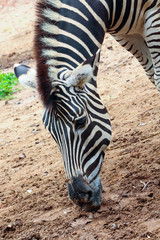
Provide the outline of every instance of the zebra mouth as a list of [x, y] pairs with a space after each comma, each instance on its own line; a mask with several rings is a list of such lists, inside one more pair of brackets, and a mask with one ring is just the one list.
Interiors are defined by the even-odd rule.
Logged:
[[70, 183], [68, 183], [68, 191], [70, 199], [76, 204], [80, 206], [83, 210], [88, 211], [95, 211], [99, 209], [101, 202], [101, 198], [102, 186], [100, 181], [99, 188], [96, 189], [96, 190], [92, 188], [91, 187], [84, 179], [82, 175], [77, 176], [79, 177], [72, 177]]

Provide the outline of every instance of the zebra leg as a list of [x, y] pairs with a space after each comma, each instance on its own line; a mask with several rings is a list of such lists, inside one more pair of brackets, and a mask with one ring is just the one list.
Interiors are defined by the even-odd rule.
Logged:
[[159, 9], [153, 9], [149, 11], [148, 11], [146, 15], [146, 19], [144, 27], [144, 36], [150, 52], [153, 64], [154, 74], [154, 81], [158, 91], [160, 92], [160, 27], [159, 29], [160, 23], [160, 16]]
[[146, 73], [146, 74], [152, 83], [154, 83], [154, 70], [151, 55], [146, 43], [144, 39], [141, 35], [136, 33], [137, 34], [123, 35], [118, 35], [113, 37], [121, 44], [119, 45], [121, 45], [126, 48], [126, 50], [132, 53], [137, 59], [144, 69]]

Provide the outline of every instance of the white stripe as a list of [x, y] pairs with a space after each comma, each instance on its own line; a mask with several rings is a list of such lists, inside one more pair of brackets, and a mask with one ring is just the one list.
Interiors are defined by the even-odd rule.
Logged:
[[95, 19], [102, 27], [104, 31], [106, 31], [106, 27], [103, 21], [96, 13], [90, 6], [87, 2], [88, 1], [83, 0], [79, 0], [88, 10]]
[[[47, 23], [43, 23], [41, 27], [43, 31], [53, 34], [57, 35], [60, 34], [61, 34], [70, 38], [77, 42], [87, 51], [90, 56], [92, 55], [91, 51], [90, 50], [86, 44], [80, 39], [74, 35], [70, 33], [69, 33], [66, 31], [60, 29], [55, 25], [54, 25]], [[78, 50], [77, 51], [82, 55]]]
[[[59, 0], [53, 0], [55, 1], [51, 0], [46, 0], [44, 1], [54, 7], [59, 9], [61, 6], [61, 1]], [[45, 3], [44, 2], [44, 4], [45, 4]]]
[[[53, 57], [57, 58], [58, 57], [65, 58], [71, 61], [77, 65], [78, 67], [79, 63], [78, 61], [77, 61], [69, 55], [67, 54], [61, 53], [51, 50], [47, 50], [43, 49], [42, 52], [42, 56], [44, 56], [50, 58], [52, 57], [52, 59], [48, 59], [47, 62], [48, 65], [53, 65], [52, 60], [54, 61]], [[59, 60], [58, 61], [59, 63]]]
[[74, 12], [81, 16], [83, 18], [87, 21], [88, 21], [88, 17], [86, 16], [80, 11], [76, 8], [69, 5], [65, 4], [62, 3], [62, 6], [60, 7], [65, 8], [68, 10], [69, 8], [69, 10]]
[[[60, 42], [55, 39], [51, 38], [50, 38], [45, 37], [41, 38], [41, 41], [47, 46], [56, 47], [54, 48], [59, 47], [61, 47], [66, 48], [74, 52], [84, 60], [86, 59], [79, 51], [70, 45], [65, 43]], [[43, 52], [44, 54], [47, 53], [47, 55], [52, 57], [56, 57], [56, 54], [58, 57], [60, 53], [57, 52], [52, 50], [45, 50], [44, 48]], [[77, 62], [78, 64], [76, 65], [79, 65], [79, 62]], [[52, 53], [53, 52], [55, 53]]]
[[110, 10], [108, 5], [106, 1], [107, 0], [101, 0], [99, 1], [103, 4], [107, 11], [108, 15], [108, 22], [110, 18]]
[[50, 9], [45, 9], [43, 13], [45, 17], [46, 17], [51, 20], [58, 21], [56, 22], [60, 21], [64, 21], [68, 23], [70, 23], [74, 25], [80, 29], [87, 34], [89, 38], [93, 41], [98, 48], [100, 48], [101, 44], [101, 43], [97, 41], [97, 40], [88, 29], [88, 28], [85, 27], [85, 26], [78, 22], [72, 19], [62, 16], [57, 13], [56, 13]]

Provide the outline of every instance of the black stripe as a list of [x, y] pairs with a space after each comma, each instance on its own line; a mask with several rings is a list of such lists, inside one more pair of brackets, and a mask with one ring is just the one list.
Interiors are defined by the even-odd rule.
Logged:
[[85, 149], [83, 153], [82, 158], [88, 151], [89, 153], [89, 151], [94, 145], [97, 140], [102, 136], [102, 132], [101, 131], [97, 131], [97, 133], [96, 131], [92, 139], [91, 138]]
[[[155, 8], [153, 7], [157, 4], [157, 0], [154, 0], [150, 6], [145, 10], [145, 13], [149, 10], [153, 8]], [[144, 0], [147, 1], [149, 0]]]
[[116, 0], [115, 3], [116, 1], [116, 7], [115, 5], [116, 11], [115, 12], [114, 21], [112, 25], [111, 24], [110, 28], [114, 28], [114, 27], [119, 19], [123, 8], [123, 1]]
[[[102, 140], [98, 145], [97, 144], [94, 150], [87, 156], [83, 162], [82, 167], [83, 170], [84, 168], [86, 163], [92, 159], [97, 153], [102, 146], [105, 145], [106, 145], [106, 139]], [[91, 169], [93, 172], [93, 168], [94, 170], [97, 165], [98, 165], [100, 159], [98, 157], [98, 159], [94, 161], [86, 171], [87, 178], [91, 173]], [[98, 163], [97, 162], [98, 160]]]
[[[131, 0], [127, 0], [129, 1], [125, 1], [127, 2], [125, 11], [122, 22], [121, 23], [114, 31], [114, 33], [116, 33], [120, 32], [120, 31], [124, 26], [128, 20], [129, 16], [130, 16], [131, 6]], [[118, 0], [117, 1], [117, 8], [119, 4], [118, 5]]]
[[[102, 164], [101, 162], [101, 166], [100, 166], [98, 171], [96, 175], [90, 180], [89, 184], [91, 184], [97, 177], [100, 173]], [[105, 156], [104, 152], [102, 152], [99, 157], [100, 159], [101, 157], [104, 158], [104, 154]]]
[[132, 27], [135, 20], [136, 13], [137, 9], [137, 6], [138, 0], [134, 0], [134, 7], [133, 11], [132, 18], [129, 29], [127, 33], [131, 30]]
[[[82, 4], [78, 1], [74, 1], [75, 3], [70, 6], [74, 6], [76, 2], [76, 6], [75, 7], [83, 13], [88, 19], [88, 21], [86, 20], [78, 14], [69, 9], [69, 6], [67, 10], [62, 8], [61, 8], [60, 12], [63, 16], [74, 20], [78, 23], [80, 23], [90, 31], [93, 36], [96, 36], [97, 42], [98, 40], [101, 44], [102, 43], [104, 34], [104, 30], [103, 29], [97, 20], [93, 18], [92, 14], [88, 11], [87, 7], [85, 8], [83, 4], [83, 9], [81, 9], [80, 10], [79, 5], [82, 6]], [[67, 23], [67, 32], [69, 27], [70, 28], [70, 23]], [[72, 30], [72, 33], [77, 35], [77, 32], [74, 32], [74, 29], [69, 29]], [[62, 29], [66, 29], [66, 27]], [[84, 39], [83, 39], [84, 41], [86, 40]]]

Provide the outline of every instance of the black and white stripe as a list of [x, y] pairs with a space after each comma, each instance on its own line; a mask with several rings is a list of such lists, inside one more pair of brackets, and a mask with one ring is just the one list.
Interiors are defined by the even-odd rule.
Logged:
[[47, 107], [43, 117], [43, 121], [55, 140], [58, 144], [63, 157], [66, 174], [67, 178], [71, 179], [71, 176], [77, 176], [77, 173], [87, 177], [89, 183], [93, 182], [93, 181], [99, 174], [100, 168], [104, 155], [105, 150], [110, 141], [110, 135], [111, 135], [109, 118], [106, 110], [100, 101], [98, 95], [94, 97], [94, 104], [93, 101], [93, 96], [92, 91], [90, 94], [89, 83], [85, 90], [81, 92], [77, 91], [76, 87], [66, 87], [62, 85], [58, 86], [55, 93], [56, 97], [55, 102], [56, 100], [56, 106], [51, 110]]
[[38, 25], [36, 29], [38, 33], [38, 39], [36, 39], [36, 44], [39, 43], [39, 49], [38, 53], [46, 59], [47, 59], [46, 63], [48, 66], [48, 73], [51, 80], [56, 79], [58, 77], [62, 78], [63, 74], [61, 75], [60, 73], [73, 69], [90, 56], [93, 55], [102, 44], [105, 32], [111, 33], [119, 43], [134, 55], [142, 65], [151, 81], [154, 82], [154, 80], [158, 90], [160, 89], [159, 70], [159, 50], [160, 46], [159, 27], [160, 22], [159, 4], [160, 4], [158, 0], [147, 0], [143, 1], [133, 0], [101, 0], [97, 1], [85, 0], [80, 0], [76, 1], [72, 0], [68, 1], [62, 0], [44, 0], [39, 3], [38, 8], [40, 13], [40, 17], [38, 21]]
[[[41, 80], [44, 74], [41, 69], [41, 62], [44, 62], [47, 67], [47, 76], [51, 84], [51, 88], [56, 89], [51, 95], [56, 96], [54, 100], [55, 109], [48, 107], [46, 108], [43, 119], [45, 125], [49, 130], [59, 146], [62, 153], [67, 177], [76, 176], [78, 172], [89, 177], [89, 182], [93, 181], [99, 171], [104, 155], [104, 151], [110, 140], [110, 130], [109, 117], [104, 114], [104, 107], [97, 96], [96, 83], [96, 74], [91, 77], [89, 83], [85, 84], [82, 91], [77, 89], [76, 84], [70, 88], [65, 85], [70, 78], [72, 72], [87, 59], [94, 54], [100, 48], [104, 38], [105, 32], [111, 33], [119, 43], [134, 55], [139, 61], [144, 68], [148, 76], [156, 84], [158, 91], [160, 87], [158, 66], [159, 64], [159, 56], [157, 52], [160, 41], [158, 33], [159, 15], [159, 1], [151, 0], [140, 1], [136, 0], [101, 0], [97, 1], [85, 0], [45, 0], [38, 2], [38, 19], [36, 27], [35, 47], [37, 54], [37, 62], [40, 63], [37, 67], [39, 78], [39, 86], [40, 92], [46, 92]], [[76, 119], [83, 118], [84, 115], [88, 122], [80, 130], [75, 129], [75, 125]], [[96, 121], [96, 124], [92, 129], [91, 124]], [[106, 137], [102, 131], [103, 127], [106, 132]], [[58, 83], [57, 80], [64, 82], [64, 84]], [[107, 125], [103, 122], [108, 119]], [[105, 142], [99, 147], [99, 143]], [[45, 105], [49, 103], [44, 101]]]
[[[160, 0], [49, 0], [39, 0], [37, 4], [37, 20], [35, 28], [35, 50], [37, 65], [37, 69], [36, 77], [38, 84], [38, 89], [45, 107], [43, 119], [44, 124], [48, 129], [57, 143], [63, 156], [64, 165], [67, 178], [73, 180], [68, 189], [71, 199], [78, 199], [81, 203], [81, 197], [86, 203], [86, 192], [88, 201], [95, 206], [99, 206], [101, 198], [97, 196], [101, 195], [100, 171], [106, 148], [110, 142], [111, 138], [111, 127], [108, 113], [106, 109], [103, 105], [97, 92], [96, 78], [98, 70], [100, 49], [106, 32], [111, 33], [118, 42], [136, 57], [145, 70], [147, 75], [160, 92], [160, 58], [159, 54], [160, 48]], [[26, 66], [25, 72], [29, 72]]]
[[[160, 91], [160, 76], [159, 72], [160, 66], [160, 59], [159, 55], [160, 49], [160, 3], [158, 0], [147, 0], [143, 1], [133, 0], [125, 0], [121, 1], [115, 0], [109, 1], [105, 0], [107, 5], [110, 17], [110, 21], [108, 23], [107, 32], [113, 35], [118, 42], [136, 57], [144, 69], [146, 73], [149, 78], [156, 86], [158, 91]], [[111, 6], [107, 3], [111, 3], [112, 2]]]

